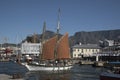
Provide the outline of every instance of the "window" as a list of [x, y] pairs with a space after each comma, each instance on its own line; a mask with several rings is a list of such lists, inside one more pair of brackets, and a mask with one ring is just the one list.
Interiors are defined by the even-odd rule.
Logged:
[[92, 52], [94, 52], [94, 49], [92, 49]]
[[81, 49], [82, 54], [83, 53], [83, 49]]
[[96, 52], [98, 52], [98, 49], [96, 49]]
[[76, 57], [76, 54], [73, 55]]
[[87, 53], [87, 48], [86, 51]]
[[81, 56], [81, 54], [78, 54], [78, 56]]
[[89, 48], [89, 53], [91, 51]]

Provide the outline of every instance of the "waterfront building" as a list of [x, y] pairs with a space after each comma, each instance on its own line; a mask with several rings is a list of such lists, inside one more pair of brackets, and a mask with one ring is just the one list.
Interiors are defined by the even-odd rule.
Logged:
[[22, 55], [33, 55], [37, 56], [41, 53], [40, 52], [41, 43], [32, 43], [24, 42], [26, 43], [22, 43], [21, 46], [21, 51]]
[[102, 41], [100, 39], [99, 44], [102, 48], [103, 47], [113, 46], [115, 44], [114, 40], [110, 40], [106, 39]]
[[100, 51], [100, 47], [96, 44], [78, 44], [80, 45], [76, 45], [72, 47], [72, 54], [73, 52], [72, 57], [75, 58], [88, 57], [96, 56]]
[[120, 46], [116, 45], [112, 46], [110, 46], [102, 48], [101, 50], [102, 52], [101, 51], [101, 56], [120, 56]]
[[114, 44], [114, 40], [109, 40], [105, 39], [104, 44], [104, 45], [109, 46], [113, 46]]
[[102, 45], [100, 46], [102, 46], [101, 50], [101, 54], [99, 55], [104, 56], [119, 56], [120, 54], [120, 39], [115, 39], [117, 40], [104, 40]]

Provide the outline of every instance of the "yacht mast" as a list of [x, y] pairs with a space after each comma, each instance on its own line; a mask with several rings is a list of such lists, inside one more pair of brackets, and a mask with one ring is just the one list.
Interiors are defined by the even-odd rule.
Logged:
[[[57, 41], [59, 40], [59, 36], [60, 26], [60, 8], [59, 8], [58, 12], [58, 16], [57, 29], [56, 35], [57, 37]], [[57, 57], [57, 46], [56, 44], [54, 55], [55, 60]], [[56, 43], [57, 43], [58, 42], [56, 42]]]
[[46, 22], [44, 22], [42, 35], [42, 39], [41, 41], [43, 44], [45, 35], [46, 29]]
[[60, 9], [59, 7], [58, 13], [58, 17], [57, 28], [57, 35], [59, 35], [60, 27]]
[[43, 26], [42, 37], [41, 42], [40, 53], [41, 57], [40, 55], [40, 59], [42, 59], [43, 53], [42, 55], [42, 50], [44, 41], [46, 29], [46, 22], [44, 22]]

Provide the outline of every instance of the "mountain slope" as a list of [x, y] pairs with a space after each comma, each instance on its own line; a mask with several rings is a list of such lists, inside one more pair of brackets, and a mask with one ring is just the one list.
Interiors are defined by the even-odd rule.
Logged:
[[72, 45], [80, 42], [84, 44], [92, 43], [95, 44], [99, 42], [99, 40], [105, 40], [103, 39], [113, 40], [118, 39], [116, 38], [120, 37], [120, 29], [116, 30], [110, 30], [98, 31], [86, 32], [84, 31], [80, 32], [76, 32], [73, 37], [72, 35], [70, 38], [70, 42]]

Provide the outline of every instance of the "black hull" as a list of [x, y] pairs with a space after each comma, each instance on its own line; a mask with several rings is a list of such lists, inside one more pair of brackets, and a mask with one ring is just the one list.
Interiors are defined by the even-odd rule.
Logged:
[[108, 73], [104, 73], [100, 75], [100, 80], [120, 80], [120, 74]]

